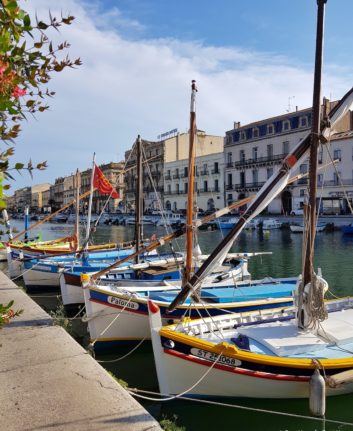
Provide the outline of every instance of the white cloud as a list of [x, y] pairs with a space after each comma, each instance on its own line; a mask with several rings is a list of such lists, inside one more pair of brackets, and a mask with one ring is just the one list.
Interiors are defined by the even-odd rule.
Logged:
[[[68, 12], [76, 17], [72, 25], [61, 29], [60, 38], [71, 42], [70, 58], [81, 57], [83, 65], [76, 70], [66, 70], [54, 77], [49, 87], [56, 91], [56, 96], [50, 101], [51, 111], [37, 116], [37, 120], [30, 119], [25, 125], [17, 149], [16, 160], [23, 160], [30, 157], [35, 160], [48, 160], [49, 167], [46, 172], [35, 174], [34, 183], [49, 181], [53, 182], [56, 177], [74, 172], [77, 167], [83, 169], [89, 166], [93, 151], [97, 153], [97, 163], [120, 160], [138, 134], [153, 141], [159, 133], [175, 128], [185, 132], [188, 126], [190, 87], [191, 80], [196, 78], [199, 90], [197, 98], [197, 126], [210, 134], [222, 135], [232, 127], [233, 121], [249, 122], [286, 112], [289, 97], [295, 96], [291, 104], [304, 108], [311, 105], [313, 72], [307, 65], [296, 65], [294, 61], [269, 53], [247, 52], [238, 47], [232, 48], [219, 48], [205, 45], [197, 41], [183, 42], [173, 39], [127, 39], [125, 31], [134, 28], [139, 31], [144, 29], [143, 25], [133, 20], [126, 19], [117, 8], [97, 16], [99, 9], [96, 3], [90, 2], [85, 4], [76, 0], [59, 0], [50, 6], [53, 15], [59, 16]], [[325, 76], [324, 94], [338, 99], [347, 89], [347, 71], [331, 66]], [[39, 17], [47, 18], [48, 4], [47, 0], [34, 0], [22, 6], [27, 10], [35, 6]], [[24, 176], [13, 188], [29, 184], [28, 177]]]

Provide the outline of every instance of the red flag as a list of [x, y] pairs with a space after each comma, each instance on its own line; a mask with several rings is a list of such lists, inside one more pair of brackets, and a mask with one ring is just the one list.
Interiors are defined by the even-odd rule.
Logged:
[[109, 194], [114, 199], [120, 198], [119, 194], [104, 175], [103, 173], [97, 165], [94, 166], [94, 171], [93, 184], [96, 189], [102, 194]]

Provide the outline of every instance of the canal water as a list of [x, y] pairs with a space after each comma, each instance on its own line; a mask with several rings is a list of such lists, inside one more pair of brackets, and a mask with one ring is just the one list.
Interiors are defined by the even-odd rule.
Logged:
[[[333, 421], [353, 423], [353, 395], [327, 398], [326, 422], [292, 416], [264, 413], [257, 410], [264, 410], [284, 412], [292, 415], [309, 416], [308, 400], [268, 400], [224, 399], [215, 401], [232, 406], [213, 405], [187, 400], [181, 400], [166, 402], [156, 402], [139, 400], [150, 413], [159, 420], [163, 418], [175, 419], [178, 426], [184, 426], [186, 431], [210, 430], [249, 430], [284, 431], [353, 430], [353, 426], [329, 422]], [[259, 231], [244, 231], [230, 251], [241, 252], [271, 252], [272, 254], [250, 258], [249, 267], [253, 279], [261, 279], [265, 277], [283, 277], [296, 276], [300, 273], [302, 240], [301, 234], [292, 234], [289, 229], [278, 229], [263, 233]], [[343, 236], [340, 231], [317, 234], [315, 268], [321, 268], [324, 278], [328, 281], [332, 294], [336, 296], [353, 295], [353, 237]], [[131, 347], [118, 348], [113, 351], [97, 354], [96, 359], [100, 360], [102, 365], [118, 378], [127, 382], [130, 388], [135, 388], [158, 392], [158, 385], [154, 367], [151, 343], [145, 342], [124, 360], [118, 359], [131, 351]], [[111, 241], [118, 242], [130, 240], [133, 236], [134, 228], [127, 226], [98, 226], [94, 239], [96, 243]], [[58, 238], [72, 232], [72, 226], [46, 223], [32, 233], [32, 237], [41, 232], [44, 239]], [[197, 236], [203, 253], [209, 253], [222, 238], [221, 231], [200, 231]], [[34, 299], [48, 311], [53, 310], [60, 304], [60, 298], [45, 293], [33, 295]], [[73, 326], [73, 335], [86, 347], [88, 339], [84, 323], [74, 321]], [[145, 227], [145, 237], [151, 236], [156, 232], [158, 236], [163, 235], [163, 230], [152, 227]], [[182, 238], [174, 244], [175, 251], [183, 249], [184, 243]], [[17, 229], [21, 230], [22, 225], [17, 222]], [[241, 406], [252, 410], [241, 409]]]

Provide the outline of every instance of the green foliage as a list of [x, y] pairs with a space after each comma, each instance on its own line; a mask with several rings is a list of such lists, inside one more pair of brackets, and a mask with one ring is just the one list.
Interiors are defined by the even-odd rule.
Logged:
[[58, 307], [55, 311], [51, 311], [50, 314], [53, 319], [55, 325], [56, 325], [63, 327], [70, 335], [72, 332], [72, 325], [71, 320], [67, 317], [65, 312], [64, 305], [62, 304], [58, 306]]
[[14, 311], [12, 308], [14, 301], [10, 301], [7, 305], [1, 304], [0, 305], [0, 328], [4, 326], [6, 324], [10, 322], [10, 320], [17, 316], [19, 316], [23, 311], [24, 310], [20, 310]]
[[125, 389], [129, 388], [128, 387], [128, 383], [125, 381], [116, 377], [115, 374], [109, 371], [107, 371], [110, 376]]
[[[0, 180], [14, 179], [9, 171], [14, 170], [18, 172], [25, 170], [31, 174], [34, 169], [46, 169], [46, 162], [38, 163], [34, 165], [31, 160], [27, 163], [16, 163], [14, 167], [10, 166], [9, 159], [14, 153], [15, 140], [20, 132], [20, 122], [29, 115], [46, 111], [49, 107], [45, 101], [52, 97], [56, 94], [45, 86], [50, 80], [53, 73], [60, 72], [66, 68], [74, 68], [82, 64], [80, 59], [71, 60], [64, 53], [70, 45], [66, 42], [61, 43], [55, 47], [44, 32], [51, 28], [57, 30], [63, 25], [70, 25], [75, 18], [71, 16], [57, 18], [52, 16], [50, 12], [47, 23], [36, 18], [34, 23], [27, 12], [20, 8], [17, 0], [0, 0], [0, 140], [8, 148], [0, 147]], [[0, 201], [4, 200], [3, 191], [7, 185], [0, 192]]]
[[173, 415], [172, 419], [168, 419], [167, 417], [163, 417], [163, 419], [159, 421], [161, 426], [164, 431], [184, 431], [187, 429], [186, 428], [182, 426], [178, 426], [176, 423], [178, 417], [176, 416], [178, 415]]

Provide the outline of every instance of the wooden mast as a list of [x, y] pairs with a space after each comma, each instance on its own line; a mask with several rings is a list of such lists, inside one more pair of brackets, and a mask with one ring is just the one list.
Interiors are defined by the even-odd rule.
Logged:
[[192, 79], [191, 90], [190, 121], [189, 138], [189, 161], [188, 184], [187, 214], [186, 223], [186, 257], [184, 273], [183, 285], [187, 284], [191, 278], [192, 270], [193, 244], [193, 226], [194, 204], [194, 176], [195, 154], [196, 117], [196, 81]]
[[[142, 235], [142, 218], [143, 206], [142, 199], [143, 195], [142, 186], [142, 143], [140, 135], [138, 135], [136, 143], [136, 148], [137, 160], [136, 164], [137, 170], [136, 179], [137, 177], [136, 192], [135, 219], [135, 234], [136, 248], [136, 252], [138, 251], [141, 245]], [[137, 254], [135, 258], [135, 262], [139, 264], [139, 255]]]
[[318, 152], [319, 140], [321, 129], [320, 119], [321, 89], [321, 81], [323, 54], [323, 43], [324, 25], [325, 5], [328, 0], [317, 0], [317, 20], [316, 43], [315, 64], [314, 81], [313, 98], [312, 119], [311, 140], [309, 170], [309, 221], [308, 219], [309, 227], [307, 230], [306, 247], [303, 271], [303, 289], [307, 283], [311, 282], [314, 271], [313, 267], [314, 253], [314, 247], [316, 231], [316, 206], [317, 172]]
[[80, 173], [78, 169], [77, 168], [76, 174], [74, 177], [74, 186], [76, 195], [75, 200], [75, 228], [76, 246], [76, 250], [79, 250], [80, 246], [80, 234], [79, 230], [80, 222]]

